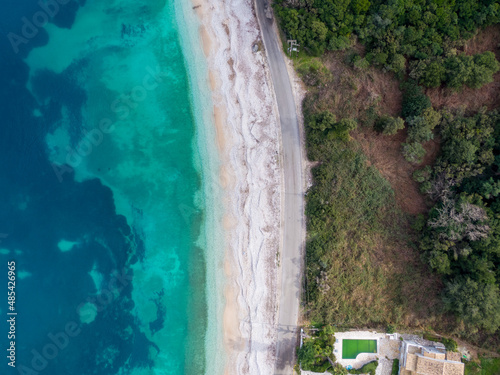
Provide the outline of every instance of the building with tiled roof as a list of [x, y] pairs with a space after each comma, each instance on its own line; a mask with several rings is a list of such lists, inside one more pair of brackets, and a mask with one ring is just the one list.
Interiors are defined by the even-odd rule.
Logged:
[[442, 345], [435, 347], [421, 345], [414, 342], [405, 340], [401, 347], [400, 368], [399, 375], [464, 375], [464, 365], [461, 361], [458, 353], [446, 351]]

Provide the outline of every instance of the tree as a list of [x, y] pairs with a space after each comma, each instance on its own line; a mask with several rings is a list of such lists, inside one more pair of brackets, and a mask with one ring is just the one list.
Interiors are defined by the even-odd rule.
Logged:
[[488, 219], [486, 212], [483, 208], [468, 202], [462, 202], [458, 203], [452, 199], [445, 199], [440, 208], [435, 208], [434, 217], [428, 221], [429, 227], [439, 229], [439, 238], [456, 242], [466, 239], [469, 241], [476, 241], [482, 238], [486, 238], [491, 228], [485, 223]]
[[471, 70], [470, 74], [469, 79], [466, 83], [469, 87], [477, 89], [482, 87], [484, 85], [493, 82], [493, 75], [498, 69], [494, 71], [480, 65], [474, 65]]
[[322, 131], [333, 128], [335, 126], [336, 122], [336, 116], [329, 111], [323, 111], [319, 113], [312, 116], [311, 120], [309, 121], [308, 126], [312, 129]]
[[495, 56], [493, 52], [489, 51], [486, 51], [485, 53], [479, 54], [474, 55], [473, 58], [475, 64], [483, 67], [489, 70], [494, 73], [495, 73], [500, 69], [500, 65]]
[[424, 110], [431, 107], [431, 103], [429, 98], [424, 94], [422, 88], [413, 81], [411, 81], [402, 86], [404, 90], [403, 96], [402, 109], [402, 114], [403, 118], [407, 118], [413, 116], [420, 116]]
[[327, 37], [328, 30], [324, 23], [318, 20], [314, 20], [311, 24], [310, 26], [313, 33], [313, 37], [318, 40], [322, 42], [326, 41], [326, 35]]
[[434, 135], [429, 124], [424, 116], [415, 116], [407, 119], [408, 125], [408, 139], [412, 142], [418, 142], [416, 143], [426, 142], [434, 138]]
[[452, 88], [456, 90], [460, 89], [469, 79], [469, 77], [472, 67], [472, 60], [467, 58], [466, 56], [453, 56], [448, 58], [445, 62], [446, 70], [446, 78], [447, 86]]
[[351, 1], [351, 6], [354, 13], [359, 15], [360, 14], [366, 13], [370, 7], [371, 4], [369, 0], [355, 0]]
[[445, 79], [446, 74], [446, 70], [441, 60], [434, 60], [426, 65], [424, 69], [423, 73], [419, 80], [422, 84], [428, 87], [432, 88], [439, 87]]
[[361, 59], [357, 59], [353, 64], [355, 68], [362, 70], [366, 70], [370, 65], [369, 61], [365, 58], [359, 58]]
[[391, 70], [397, 73], [403, 71], [404, 71], [406, 65], [406, 61], [405, 57], [401, 54], [396, 54], [392, 57], [391, 62]]
[[448, 58], [445, 63], [446, 69], [446, 80], [448, 86], [458, 90], [464, 85], [473, 88], [479, 88], [488, 83], [493, 82], [493, 75], [500, 69], [500, 65], [492, 52], [488, 51], [483, 53], [472, 56], [461, 55]]
[[297, 349], [297, 357], [299, 362], [304, 370], [318, 370], [322, 372], [331, 367], [331, 362], [335, 362], [335, 358], [333, 354], [333, 348], [334, 338], [332, 326], [327, 326], [322, 330], [320, 330], [317, 336], [310, 337], [305, 339], [301, 348]]
[[492, 333], [496, 331], [500, 326], [500, 291], [497, 285], [493, 284], [479, 283], [468, 277], [457, 277], [452, 281], [447, 283], [446, 288], [444, 301], [447, 309], [455, 313], [467, 324], [473, 327], [483, 329]]
[[373, 63], [377, 65], [383, 66], [386, 62], [388, 57], [388, 54], [384, 52], [380, 52], [373, 55]]
[[423, 160], [424, 155], [425, 156], [426, 152], [422, 145], [420, 143], [416, 142], [413, 142], [409, 143], [405, 143], [402, 145], [403, 150], [403, 154], [406, 160], [411, 163], [416, 164], [420, 164]]
[[328, 137], [331, 138], [335, 138], [343, 140], [348, 140], [349, 138], [349, 132], [357, 128], [357, 121], [354, 119], [349, 119], [345, 118], [347, 119], [342, 119], [331, 128], [328, 133]]
[[308, 369], [317, 364], [317, 358], [319, 355], [320, 349], [319, 351], [314, 339], [306, 339], [303, 344], [301, 348], [298, 349], [297, 353], [297, 357], [299, 362], [304, 369]]
[[389, 116], [385, 116], [380, 118], [379, 118], [375, 125], [378, 131], [382, 132], [382, 134], [387, 135], [392, 135], [396, 134], [398, 130], [400, 130], [404, 128], [404, 120], [400, 118], [399, 117], [395, 118]]
[[422, 115], [424, 118], [428, 127], [432, 130], [433, 129], [440, 124], [442, 117], [441, 113], [435, 110], [431, 107], [427, 107], [429, 108], [424, 109], [422, 113]]

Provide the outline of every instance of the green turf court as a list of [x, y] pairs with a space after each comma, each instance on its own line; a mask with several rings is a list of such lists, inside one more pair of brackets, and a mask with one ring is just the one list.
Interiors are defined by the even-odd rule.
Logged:
[[361, 340], [347, 339], [343, 339], [342, 346], [342, 359], [355, 359], [359, 353], [377, 353], [377, 340]]

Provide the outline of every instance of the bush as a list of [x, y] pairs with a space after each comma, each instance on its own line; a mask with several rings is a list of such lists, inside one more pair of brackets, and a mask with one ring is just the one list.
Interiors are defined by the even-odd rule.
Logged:
[[335, 364], [337, 365], [330, 370], [333, 375], [347, 375], [348, 373], [347, 369], [346, 369], [342, 366], [339, 364]]
[[308, 126], [312, 129], [322, 131], [333, 128], [335, 126], [336, 122], [336, 116], [329, 111], [324, 111], [317, 114], [313, 115], [311, 119], [308, 123]]
[[406, 60], [404, 56], [400, 54], [395, 54], [392, 59], [391, 62], [391, 70], [397, 73], [405, 70], [406, 62]]
[[382, 53], [378, 53], [373, 56], [373, 63], [377, 65], [384, 66], [387, 61], [388, 56], [386, 53], [380, 52]]
[[409, 143], [405, 143], [402, 145], [403, 150], [403, 154], [406, 160], [411, 163], [416, 164], [420, 164], [423, 160], [424, 155], [425, 156], [426, 152], [422, 145], [420, 143], [416, 142], [413, 142]]
[[408, 118], [414, 116], [420, 116], [426, 109], [431, 107], [431, 103], [429, 98], [424, 94], [422, 88], [413, 81], [410, 81], [402, 86], [403, 90], [402, 114], [403, 118]]
[[338, 122], [334, 124], [332, 128], [328, 132], [328, 138], [332, 139], [349, 140], [349, 132], [357, 128], [357, 121], [354, 119], [343, 119]]
[[493, 75], [500, 69], [500, 65], [492, 52], [488, 51], [483, 53], [472, 56], [461, 55], [448, 58], [445, 63], [447, 72], [446, 81], [448, 86], [458, 90], [464, 85], [473, 88], [479, 88], [486, 84], [493, 82]]
[[416, 117], [411, 117], [407, 119], [408, 125], [408, 139], [413, 142], [426, 142], [434, 138], [434, 135], [431, 128], [423, 116], [414, 116]]
[[321, 328], [313, 337], [304, 339], [302, 347], [297, 349], [297, 361], [305, 371], [323, 372], [333, 367], [328, 359], [329, 357], [332, 362], [336, 360], [333, 354], [333, 345], [335, 341], [333, 328], [327, 325]]
[[429, 181], [425, 181], [420, 185], [419, 189], [421, 193], [426, 194], [430, 192], [432, 187], [432, 183]]
[[418, 232], [420, 232], [425, 228], [427, 220], [423, 214], [418, 214], [420, 215], [417, 215], [413, 223], [412, 224], [412, 229]]
[[378, 365], [378, 361], [373, 361], [366, 364], [362, 367], [359, 369], [354, 369], [348, 370], [349, 375], [350, 374], [364, 374], [375, 375], [376, 369]]
[[424, 85], [431, 88], [439, 87], [445, 79], [446, 70], [441, 60], [434, 60], [426, 65], [423, 73], [419, 81]]
[[427, 166], [422, 169], [416, 170], [413, 174], [413, 179], [417, 182], [422, 183], [430, 180], [432, 172], [432, 168], [429, 166]]
[[365, 58], [361, 58], [354, 61], [353, 66], [358, 69], [363, 70], [367, 70], [370, 65], [369, 61]]
[[380, 132], [385, 135], [392, 135], [396, 134], [398, 130], [400, 130], [404, 128], [404, 120], [401, 118], [394, 118], [389, 116], [385, 116], [380, 118], [379, 119], [376, 123], [376, 129]]
[[388, 325], [386, 328], [386, 333], [391, 334], [393, 334], [395, 331], [395, 327], [392, 325]]
[[391, 375], [398, 375], [399, 373], [399, 361], [398, 359], [394, 359], [392, 367], [392, 370]]
[[456, 341], [452, 339], [443, 338], [442, 342], [445, 346], [448, 351], [457, 352], [458, 350], [458, 345]]
[[468, 277], [457, 276], [454, 280], [446, 284], [445, 306], [471, 327], [475, 327], [480, 328], [488, 332], [494, 333], [500, 326], [500, 294], [498, 285], [490, 283], [477, 282]]

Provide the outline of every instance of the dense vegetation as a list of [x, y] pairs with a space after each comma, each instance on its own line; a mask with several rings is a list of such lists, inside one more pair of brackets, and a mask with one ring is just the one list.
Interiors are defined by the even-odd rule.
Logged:
[[499, 70], [499, 65], [492, 53], [488, 52], [474, 56], [465, 56], [457, 51], [463, 40], [471, 37], [476, 29], [500, 22], [500, 0], [391, 0], [387, 2], [378, 0], [277, 0], [274, 5], [282, 26], [289, 39], [295, 39], [313, 55], [320, 55], [327, 50], [343, 50], [353, 45], [357, 39], [366, 46], [368, 53], [357, 64], [361, 66], [373, 64], [402, 75], [406, 70], [409, 59], [410, 76], [427, 87], [436, 87], [444, 83], [457, 90], [465, 85], [476, 88], [492, 81], [492, 75]]
[[473, 361], [466, 363], [465, 368], [465, 375], [485, 375], [500, 374], [500, 358], [482, 358], [478, 361]]
[[326, 326], [317, 328], [313, 330], [311, 336], [305, 338], [302, 347], [297, 350], [297, 358], [300, 365], [303, 370], [317, 372], [323, 372], [334, 369], [334, 364], [336, 360], [335, 356], [333, 354], [333, 347], [335, 340], [333, 328], [328, 325]]
[[[459, 336], [490, 348], [499, 348], [500, 310], [500, 116], [497, 111], [436, 108], [426, 94], [431, 88], [446, 87], [448, 95], [475, 90], [492, 82], [500, 66], [493, 52], [483, 50], [473, 55], [464, 54], [464, 44], [479, 30], [500, 22], [500, 0], [286, 0], [276, 0], [273, 5], [287, 39], [297, 39], [303, 51], [295, 62], [297, 70], [309, 89], [303, 104], [308, 156], [316, 165], [312, 171], [314, 182], [307, 195], [308, 238], [306, 252], [305, 312], [308, 320], [342, 326], [363, 326], [430, 327], [444, 334]], [[409, 175], [427, 160], [412, 176], [419, 184], [420, 194], [416, 193], [426, 207], [421, 215], [413, 217], [402, 212], [396, 203], [393, 187], [363, 153], [358, 139], [377, 137], [400, 137], [400, 155], [412, 169]], [[373, 86], [384, 84], [373, 70], [384, 71], [387, 79], [398, 79], [401, 98], [397, 111], [382, 102]], [[430, 159], [427, 153], [433, 142], [440, 150]], [[455, 348], [457, 343], [449, 339], [447, 346]]]
[[455, 313], [464, 323], [463, 332], [474, 333], [480, 329], [493, 334], [500, 326], [500, 179], [498, 175], [500, 164], [500, 117], [496, 111], [490, 112], [482, 111], [469, 117], [460, 112], [456, 113], [444, 111], [438, 128], [442, 141], [441, 153], [433, 168], [427, 167], [415, 173], [415, 178], [422, 183], [421, 189], [430, 196], [435, 203], [427, 218], [420, 217], [417, 227], [423, 232], [420, 247], [431, 267], [443, 276], [446, 281], [444, 300], [446, 308]]

